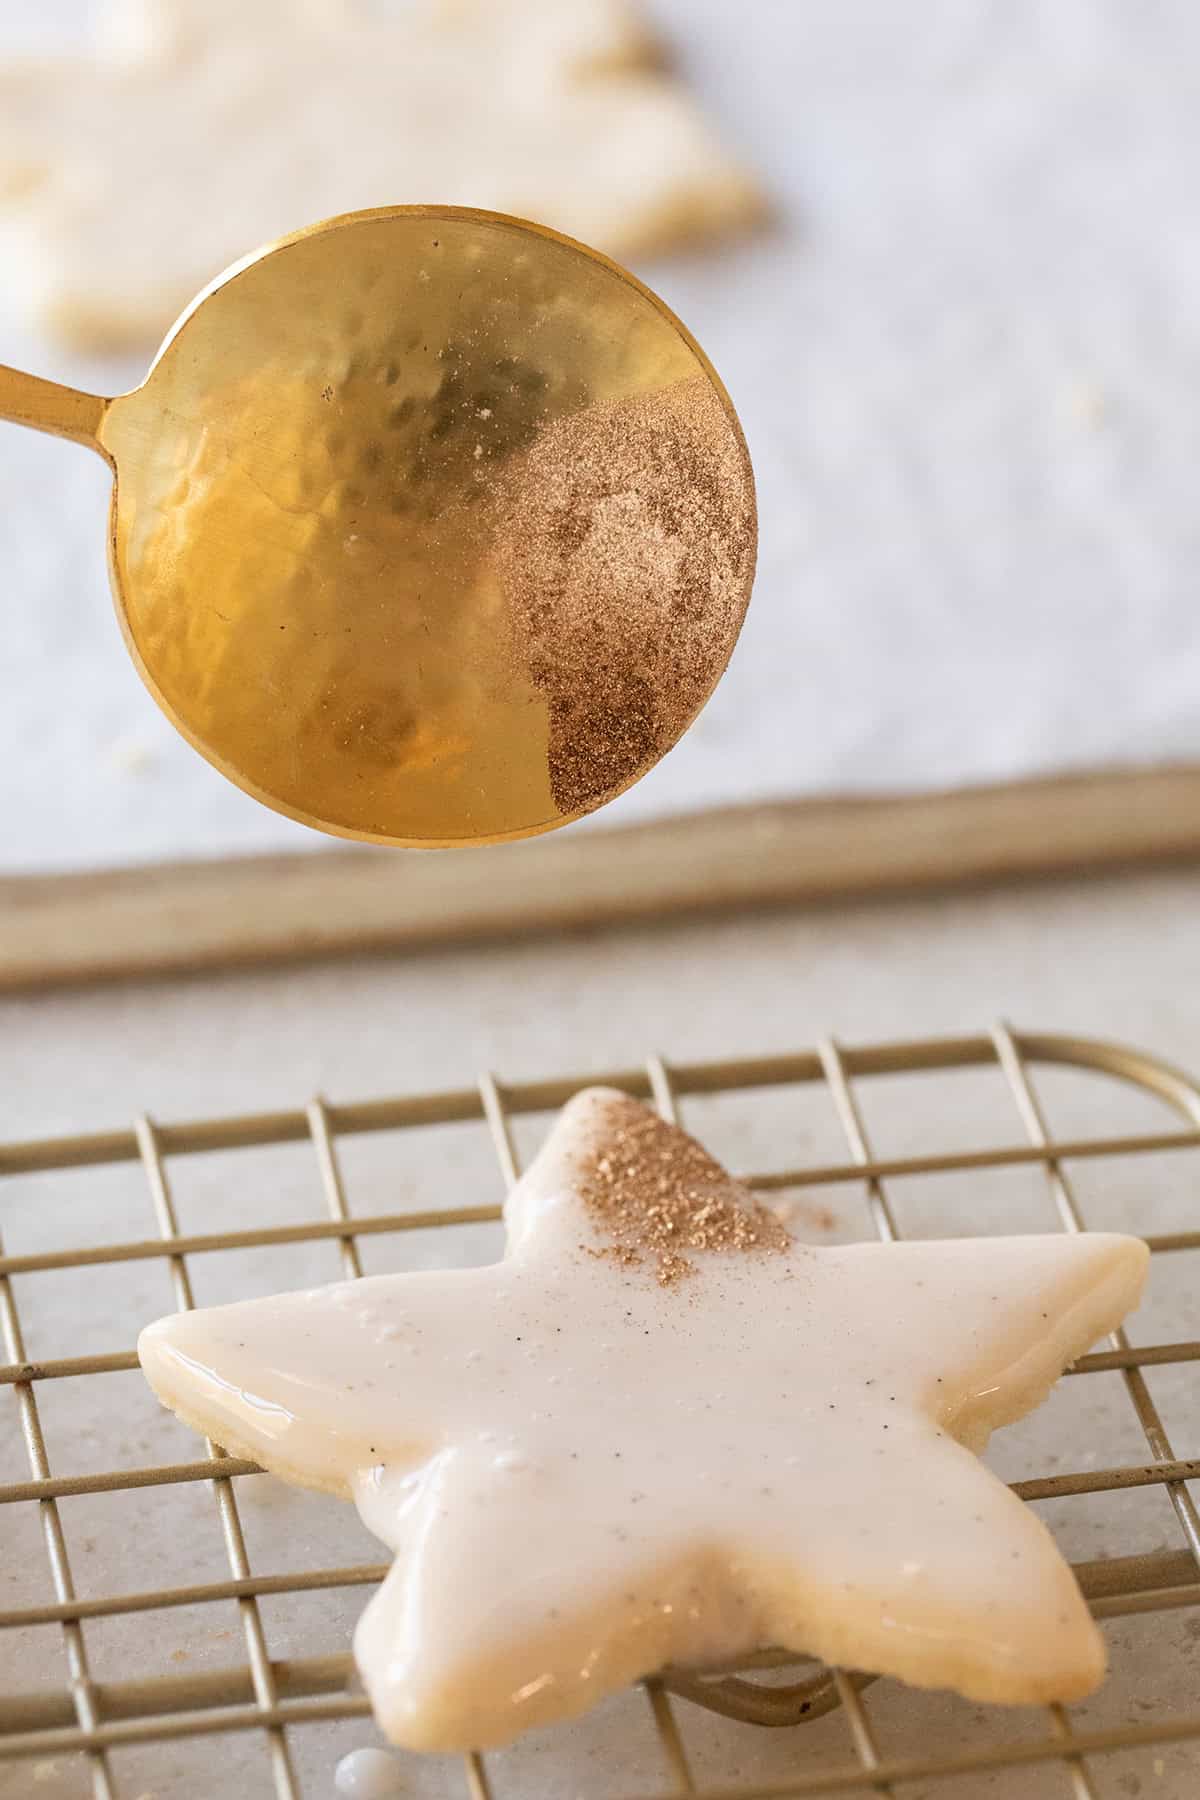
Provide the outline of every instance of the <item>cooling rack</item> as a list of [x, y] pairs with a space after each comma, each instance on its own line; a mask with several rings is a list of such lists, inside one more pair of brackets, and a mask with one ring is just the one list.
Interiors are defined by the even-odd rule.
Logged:
[[[0, 1649], [41, 1627], [61, 1634], [62, 1681], [0, 1696], [0, 1793], [91, 1791], [99, 1797], [211, 1791], [179, 1784], [171, 1753], [194, 1739], [220, 1739], [219, 1783], [287, 1799], [331, 1791], [296, 1749], [338, 1721], [370, 1719], [344, 1643], [326, 1656], [272, 1657], [264, 1606], [278, 1596], [370, 1588], [386, 1565], [320, 1561], [292, 1573], [255, 1573], [246, 1545], [244, 1484], [267, 1478], [213, 1443], [195, 1460], [127, 1466], [104, 1438], [105, 1410], [98, 1393], [93, 1415], [103, 1467], [76, 1475], [53, 1472], [44, 1419], [47, 1387], [136, 1369], [131, 1342], [144, 1317], [128, 1315], [112, 1351], [29, 1360], [24, 1329], [36, 1315], [39, 1278], [55, 1272], [155, 1264], [167, 1270], [178, 1306], [193, 1305], [193, 1266], [214, 1253], [331, 1241], [347, 1278], [359, 1277], [368, 1240], [494, 1225], [500, 1203], [356, 1213], [344, 1167], [347, 1142], [367, 1134], [468, 1124], [488, 1133], [503, 1182], [517, 1178], [519, 1126], [593, 1080], [626, 1089], [682, 1123], [701, 1098], [818, 1089], [831, 1103], [843, 1149], [837, 1160], [742, 1172], [749, 1185], [771, 1196], [858, 1191], [872, 1231], [886, 1241], [901, 1236], [895, 1188], [914, 1177], [984, 1177], [1019, 1168], [1045, 1180], [1046, 1223], [1074, 1233], [1087, 1228], [1079, 1171], [1102, 1162], [1136, 1167], [1145, 1184], [1160, 1154], [1200, 1152], [1200, 1085], [1158, 1059], [1114, 1044], [998, 1028], [986, 1035], [809, 1050], [737, 1061], [669, 1064], [657, 1056], [628, 1069], [507, 1084], [491, 1076], [460, 1090], [170, 1124], [139, 1118], [130, 1129], [0, 1145], [0, 1176], [13, 1177], [125, 1164], [145, 1184], [152, 1234], [0, 1256], [0, 1318], [7, 1358], [0, 1380], [14, 1395], [28, 1468], [0, 1467], [0, 1508], [35, 1511], [44, 1541], [46, 1598], [0, 1611]], [[966, 1740], [890, 1751], [874, 1710], [878, 1696], [907, 1690], [768, 1652], [735, 1670], [702, 1676], [669, 1670], [644, 1686], [652, 1755], [631, 1785], [614, 1786], [603, 1753], [555, 1793], [596, 1795], [596, 1800], [773, 1800], [860, 1792], [945, 1800], [982, 1792], [1022, 1800], [1035, 1790], [1093, 1800], [1142, 1791], [1137, 1775], [1110, 1787], [1106, 1773], [1129, 1753], [1188, 1755], [1200, 1791], [1200, 1703], [1095, 1726], [1060, 1707], [1044, 1708], [1034, 1729], [995, 1740], [985, 1724], [1004, 1709], [977, 1710]], [[1200, 1518], [1188, 1482], [1200, 1480], [1200, 1461], [1178, 1456], [1146, 1371], [1185, 1371], [1200, 1355], [1197, 1338], [1136, 1346], [1121, 1332], [1074, 1367], [1074, 1376], [1120, 1381], [1143, 1447], [1133, 1459], [1099, 1455], [1012, 1484], [1026, 1501], [1166, 1495], [1175, 1539], [1158, 1548], [1076, 1562], [1079, 1580], [1099, 1620], [1165, 1620], [1200, 1603]], [[209, 1484], [223, 1541], [227, 1578], [174, 1586], [81, 1595], [73, 1572], [71, 1506], [82, 1497]], [[181, 1159], [306, 1141], [312, 1146], [326, 1217], [256, 1223], [252, 1198], [237, 1230], [183, 1231], [172, 1183]], [[863, 1095], [874, 1079], [903, 1074], [929, 1084], [970, 1068], [998, 1072], [1008, 1090], [1012, 1141], [967, 1147], [936, 1143], [916, 1154], [886, 1157], [872, 1150]], [[237, 1661], [185, 1673], [172, 1658], [138, 1679], [98, 1679], [90, 1659], [89, 1634], [124, 1616], [191, 1616], [224, 1601], [240, 1615]], [[1049, 1066], [1092, 1072], [1165, 1104], [1175, 1116], [1154, 1130], [1054, 1136], [1038, 1084]], [[692, 1733], [706, 1717], [708, 1727], [786, 1743], [768, 1775], [711, 1784], [695, 1767]], [[506, 1781], [503, 1759], [473, 1753], [439, 1774], [437, 1792], [485, 1800], [526, 1800], [522, 1785]], [[1200, 1248], [1200, 1229], [1146, 1232], [1154, 1263]], [[121, 1759], [135, 1746], [143, 1752], [131, 1786]]]

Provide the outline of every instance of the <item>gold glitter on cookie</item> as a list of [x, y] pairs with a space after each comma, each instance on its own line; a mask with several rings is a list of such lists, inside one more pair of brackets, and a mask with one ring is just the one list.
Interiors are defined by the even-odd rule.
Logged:
[[605, 1242], [591, 1253], [633, 1268], [651, 1261], [659, 1284], [669, 1286], [696, 1273], [690, 1253], [745, 1251], [782, 1254], [792, 1242], [781, 1221], [727, 1174], [699, 1143], [682, 1133], [664, 1131], [661, 1120], [631, 1098], [613, 1097], [605, 1102], [602, 1122], [605, 1128], [604, 1148], [580, 1159], [577, 1175], [580, 1198]]

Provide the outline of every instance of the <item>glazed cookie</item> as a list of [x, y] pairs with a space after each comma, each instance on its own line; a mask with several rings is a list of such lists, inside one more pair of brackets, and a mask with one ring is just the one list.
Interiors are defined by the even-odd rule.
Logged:
[[381, 1277], [163, 1319], [142, 1333], [138, 1354], [156, 1394], [195, 1428], [289, 1479], [350, 1497], [397, 1560], [356, 1630], [356, 1656], [382, 1728], [395, 1742], [419, 1749], [483, 1748], [584, 1709], [615, 1688], [668, 1664], [712, 1665], [769, 1644], [995, 1702], [1065, 1701], [1090, 1691], [1104, 1674], [1104, 1645], [1069, 1570], [1042, 1521], [976, 1459], [991, 1431], [1035, 1407], [1064, 1367], [1138, 1301], [1148, 1257], [1139, 1240], [1102, 1234], [808, 1248], [687, 1136], [620, 1092], [595, 1089], [575, 1097], [506, 1205], [507, 1254], [493, 1267]]

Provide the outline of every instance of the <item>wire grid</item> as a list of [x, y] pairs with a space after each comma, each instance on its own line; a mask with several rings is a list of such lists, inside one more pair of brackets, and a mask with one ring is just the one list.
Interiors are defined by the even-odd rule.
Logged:
[[[581, 1087], [597, 1081], [652, 1100], [664, 1116], [678, 1122], [684, 1097], [823, 1082], [836, 1110], [849, 1160], [742, 1177], [764, 1193], [841, 1183], [862, 1183], [878, 1238], [893, 1242], [901, 1235], [886, 1183], [895, 1177], [1028, 1166], [1043, 1168], [1064, 1230], [1086, 1229], [1067, 1165], [1077, 1161], [1200, 1148], [1200, 1085], [1158, 1060], [1112, 1044], [998, 1028], [988, 1035], [840, 1048], [833, 1040], [792, 1055], [668, 1066], [661, 1058], [607, 1074], [506, 1085], [487, 1075], [472, 1089], [335, 1106], [316, 1100], [302, 1110], [158, 1126], [143, 1117], [129, 1130], [0, 1146], [0, 1176], [138, 1161], [147, 1179], [157, 1233], [143, 1240], [0, 1257], [0, 1323], [9, 1360], [0, 1380], [15, 1391], [28, 1455], [29, 1478], [0, 1483], [0, 1506], [34, 1503], [40, 1512], [54, 1601], [0, 1612], [0, 1631], [58, 1624], [68, 1672], [64, 1690], [0, 1698], [0, 1761], [74, 1753], [86, 1757], [95, 1796], [118, 1798], [110, 1752], [121, 1747], [233, 1732], [264, 1732], [276, 1794], [285, 1800], [301, 1795], [288, 1735], [303, 1726], [368, 1715], [366, 1698], [348, 1691], [348, 1655], [271, 1662], [258, 1602], [267, 1595], [371, 1585], [387, 1572], [384, 1563], [321, 1568], [273, 1577], [252, 1574], [238, 1510], [237, 1483], [262, 1471], [209, 1442], [203, 1460], [55, 1478], [49, 1465], [36, 1396], [41, 1382], [136, 1368], [134, 1350], [29, 1363], [11, 1278], [40, 1271], [165, 1258], [180, 1308], [194, 1304], [187, 1258], [208, 1251], [334, 1239], [347, 1279], [362, 1275], [358, 1240], [368, 1235], [495, 1221], [500, 1205], [352, 1216], [338, 1159], [339, 1136], [485, 1119], [506, 1185], [519, 1177], [513, 1118], [558, 1107]], [[1030, 1741], [900, 1759], [881, 1754], [864, 1693], [870, 1677], [825, 1669], [783, 1688], [748, 1680], [744, 1669], [803, 1661], [768, 1651], [737, 1672], [713, 1678], [669, 1670], [644, 1685], [668, 1783], [623, 1800], [717, 1793], [696, 1787], [674, 1701], [680, 1697], [747, 1723], [792, 1724], [841, 1708], [849, 1742], [841, 1758], [813, 1766], [797, 1733], [797, 1772], [782, 1782], [722, 1788], [718, 1800], [785, 1800], [859, 1792], [892, 1795], [898, 1784], [929, 1780], [950, 1798], [960, 1775], [1056, 1764], [1073, 1800], [1098, 1800], [1090, 1763], [1105, 1753], [1200, 1740], [1200, 1713], [1105, 1729], [1075, 1730], [1061, 1706], [1048, 1707], [1045, 1734]], [[1147, 1462], [1049, 1475], [1012, 1484], [1023, 1499], [1036, 1500], [1153, 1486], [1170, 1496], [1183, 1547], [1076, 1566], [1097, 1618], [1200, 1606], [1200, 1518], [1186, 1482], [1200, 1479], [1200, 1462], [1178, 1458], [1141, 1371], [1200, 1359], [1200, 1340], [1133, 1348], [1120, 1330], [1105, 1349], [1082, 1358], [1073, 1372], [1119, 1371], [1147, 1445]], [[199, 1481], [211, 1483], [229, 1567], [227, 1581], [78, 1599], [58, 1505], [74, 1496]], [[1022, 1126], [1024, 1142], [887, 1159], [873, 1155], [854, 1086], [863, 1077], [988, 1066], [1002, 1070]], [[180, 1232], [166, 1167], [167, 1157], [304, 1140], [313, 1144], [329, 1220], [202, 1234]], [[89, 1673], [86, 1621], [222, 1600], [237, 1602], [245, 1643], [245, 1665], [200, 1675], [100, 1684]], [[1167, 1101], [1185, 1121], [1183, 1128], [1099, 1138], [1053, 1139], [1035, 1091], [1029, 1067], [1043, 1062], [1107, 1073]], [[471, 1800], [494, 1800], [493, 1776], [482, 1754], [463, 1758], [461, 1791]], [[1147, 1237], [1154, 1255], [1200, 1248], [1198, 1229]]]

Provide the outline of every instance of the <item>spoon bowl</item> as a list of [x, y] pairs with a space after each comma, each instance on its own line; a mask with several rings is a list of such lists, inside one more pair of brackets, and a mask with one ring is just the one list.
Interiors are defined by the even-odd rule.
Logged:
[[142, 387], [108, 402], [0, 369], [0, 414], [94, 446], [114, 467], [109, 563], [119, 619], [141, 676], [177, 728], [223, 773], [268, 806], [332, 834], [414, 847], [480, 843], [540, 833], [594, 809], [634, 782], [675, 743], [709, 695], [730, 657], [750, 594], [756, 537], [751, 467], [733, 407], [701, 350], [661, 300], [605, 257], [537, 225], [464, 208], [402, 207], [351, 215], [303, 231], [236, 265], [202, 294], [171, 331]]

